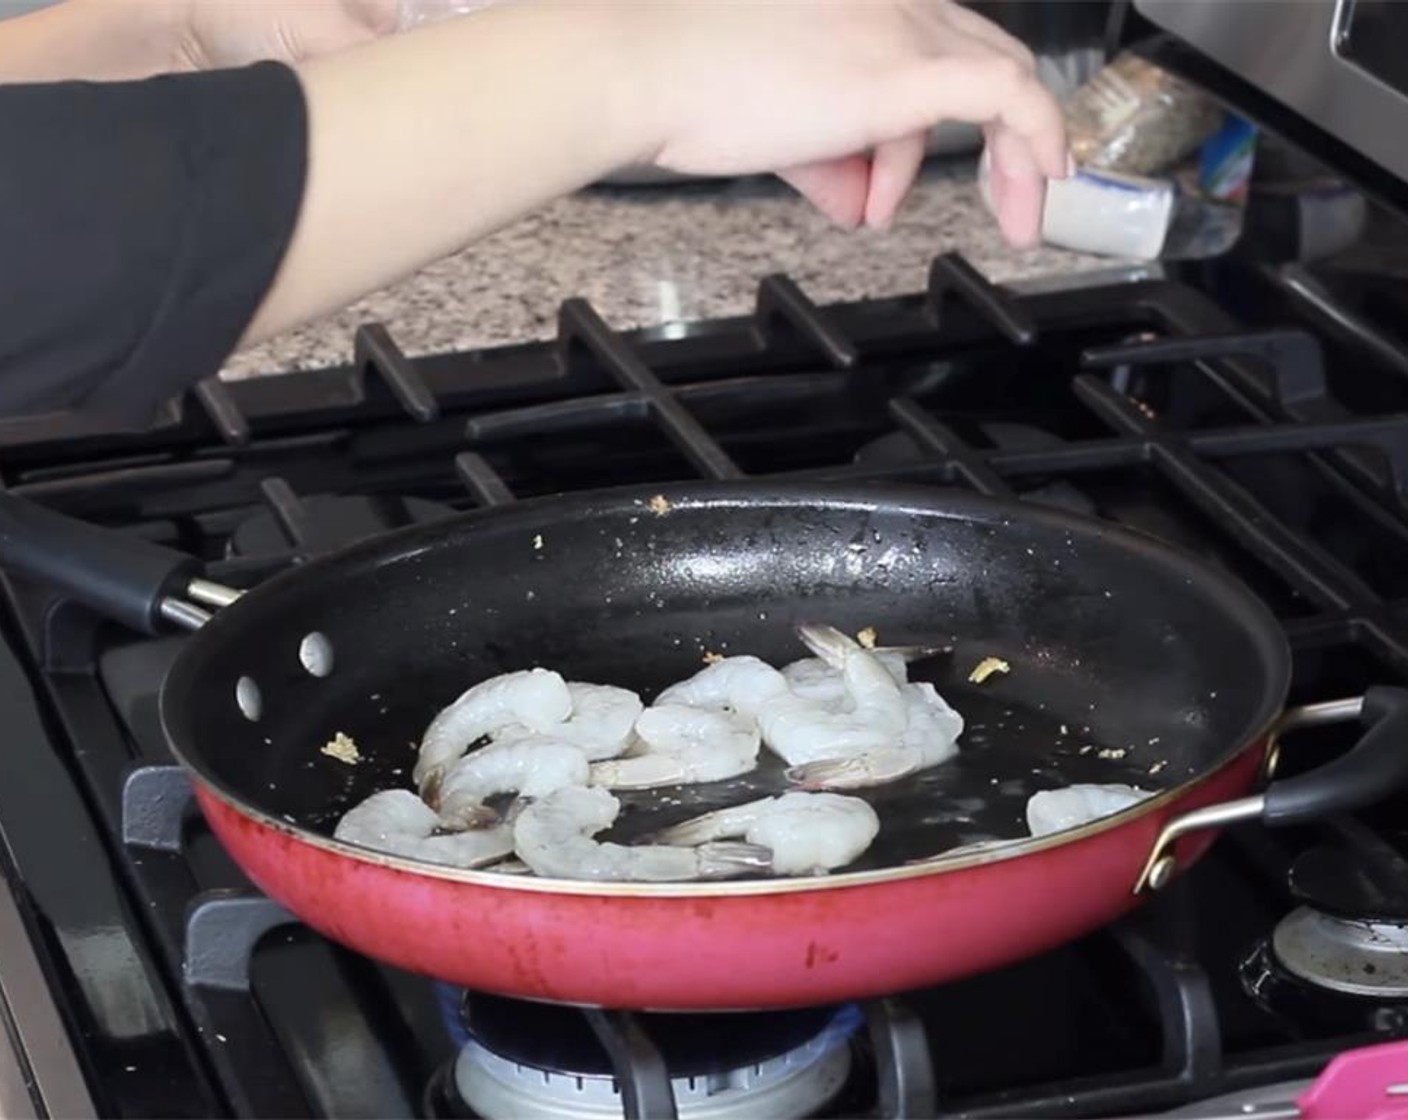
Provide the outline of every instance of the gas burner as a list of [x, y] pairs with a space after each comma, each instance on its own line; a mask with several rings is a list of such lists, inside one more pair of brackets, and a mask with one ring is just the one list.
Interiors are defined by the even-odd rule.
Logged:
[[[824, 1110], [845, 1087], [853, 1065], [850, 1041], [863, 1020], [859, 1008], [845, 1007], [769, 1013], [684, 1015], [638, 1014], [633, 1021], [664, 1061], [679, 1118], [717, 1120], [761, 1116], [809, 1118]], [[619, 1118], [625, 1113], [622, 1092], [612, 1060], [584, 1011], [475, 995], [466, 998], [464, 1022], [470, 1037], [453, 1065], [454, 1094], [468, 1113], [486, 1120]], [[623, 1035], [625, 1062], [637, 1062], [628, 1037]]]
[[1303, 905], [1283, 918], [1272, 936], [1273, 952], [1286, 969], [1302, 979], [1329, 990], [1383, 1000], [1408, 999], [1408, 862], [1390, 844], [1357, 826], [1342, 823], [1333, 841], [1305, 851], [1292, 865], [1288, 879], [1292, 894]]
[[1313, 984], [1333, 991], [1383, 1000], [1408, 1000], [1408, 924], [1341, 918], [1308, 907], [1297, 908], [1278, 924], [1271, 941], [1277, 960], [1292, 973]]
[[1395, 1037], [1408, 1036], [1408, 998], [1386, 995], [1370, 995], [1337, 989], [1326, 985], [1319, 978], [1309, 979], [1293, 971], [1277, 954], [1274, 936], [1261, 940], [1240, 965], [1239, 972], [1243, 988], [1256, 1004], [1274, 1016], [1295, 1033], [1378, 1034]]
[[269, 508], [258, 512], [238, 526], [230, 537], [227, 551], [230, 555], [247, 557], [277, 555], [291, 551], [311, 555], [332, 551], [400, 527], [440, 520], [455, 514], [453, 508], [426, 500], [388, 495], [316, 495], [300, 498], [278, 480], [269, 480], [262, 486]]
[[1259, 1003], [1292, 1022], [1317, 1023], [1341, 1029], [1371, 1030], [1401, 1035], [1408, 1027], [1408, 890], [1404, 886], [1405, 860], [1391, 844], [1352, 822], [1340, 822], [1331, 840], [1299, 855], [1289, 871], [1290, 894], [1302, 905], [1288, 913], [1242, 965], [1243, 986]]

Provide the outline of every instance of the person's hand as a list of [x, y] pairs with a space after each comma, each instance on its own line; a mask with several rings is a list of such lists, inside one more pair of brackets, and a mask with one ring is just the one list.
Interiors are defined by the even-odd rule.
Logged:
[[491, 5], [471, 18], [446, 21], [308, 62], [299, 68], [310, 119], [308, 174], [297, 226], [274, 283], [243, 337], [248, 344], [343, 306], [615, 171], [649, 162], [678, 172], [727, 175], [779, 172], [843, 224], [888, 223], [914, 180], [929, 130], [945, 119], [979, 122], [996, 165], [989, 191], [1007, 237], [1022, 245], [1037, 238], [1046, 180], [1067, 175], [1066, 139], [1060, 108], [1036, 79], [1030, 54], [993, 26], [944, 0], [515, 0]]
[[239, 66], [266, 59], [293, 64], [353, 47], [394, 31], [397, 24], [397, 0], [176, 0], [176, 68], [205, 69]]
[[239, 66], [267, 59], [294, 64], [361, 44], [397, 29], [398, 0], [131, 0], [65, 0], [4, 21], [0, 39], [0, 82], [43, 82], [75, 79], [97, 81], [137, 80], [165, 73]]
[[632, 34], [639, 37], [642, 72], [631, 79], [648, 95], [659, 141], [652, 153], [656, 165], [673, 171], [708, 175], [776, 171], [840, 224], [885, 226], [891, 221], [917, 175], [930, 129], [943, 120], [981, 123], [987, 136], [992, 204], [1004, 234], [1014, 245], [1033, 245], [1039, 235], [1045, 180], [1066, 177], [1069, 162], [1062, 114], [1054, 98], [1038, 81], [1031, 52], [996, 25], [948, 0], [742, 0], [702, 4], [685, 0], [655, 0], [631, 7]]

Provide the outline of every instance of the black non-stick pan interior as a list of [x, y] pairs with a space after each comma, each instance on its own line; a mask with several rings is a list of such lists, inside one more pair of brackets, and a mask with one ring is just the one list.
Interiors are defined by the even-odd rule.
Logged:
[[[569, 678], [633, 687], [645, 698], [702, 667], [704, 654], [754, 654], [778, 665], [806, 655], [793, 630], [802, 621], [829, 622], [852, 633], [873, 626], [882, 644], [951, 644], [953, 652], [913, 667], [912, 678], [931, 680], [968, 722], [957, 760], [865, 794], [882, 814], [883, 832], [856, 868], [894, 864], [977, 840], [1025, 835], [1025, 802], [1033, 791], [1085, 781], [1129, 782], [1151, 790], [1182, 784], [1243, 750], [1280, 709], [1289, 662], [1278, 628], [1241, 587], [1152, 541], [1059, 513], [934, 489], [698, 485], [665, 490], [655, 502], [639, 492], [540, 501], [402, 532], [281, 577], [226, 611], [190, 642], [163, 692], [163, 718], [182, 756], [218, 787], [262, 811], [327, 834], [343, 811], [378, 788], [409, 785], [415, 744], [432, 716], [472, 683], [509, 670], [543, 665]], [[614, 836], [628, 839], [697, 812], [787, 788], [781, 765], [765, 753], [760, 771], [736, 781], [629, 794]], [[299, 656], [308, 635], [321, 635], [332, 652], [331, 672], [318, 677]], [[319, 751], [339, 731], [353, 738], [366, 761], [350, 766]], [[967, 675], [989, 655], [1006, 660], [1012, 670], [973, 685]], [[246, 703], [257, 690], [259, 719], [250, 720], [236, 701], [241, 687]]]

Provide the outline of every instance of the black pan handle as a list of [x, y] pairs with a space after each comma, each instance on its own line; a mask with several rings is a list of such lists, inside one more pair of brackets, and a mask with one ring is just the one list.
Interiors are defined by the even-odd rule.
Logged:
[[1369, 806], [1408, 783], [1408, 690], [1383, 686], [1368, 689], [1363, 697], [1358, 717], [1365, 730], [1353, 748], [1332, 761], [1296, 778], [1272, 782], [1264, 791], [1263, 821], [1272, 826], [1298, 824], [1335, 813]]
[[199, 572], [199, 562], [192, 557], [112, 530], [107, 530], [61, 514], [13, 494], [0, 492], [0, 568], [50, 585], [113, 620], [143, 633], [156, 634], [168, 629], [169, 601], [181, 599]]
[[1270, 759], [1274, 761], [1278, 737], [1301, 728], [1356, 719], [1365, 727], [1357, 743], [1348, 752], [1302, 776], [1270, 783], [1262, 793], [1197, 809], [1170, 819], [1161, 830], [1135, 886], [1136, 893], [1165, 886], [1177, 870], [1174, 846], [1179, 838], [1193, 832], [1260, 818], [1268, 826], [1292, 825], [1374, 804], [1408, 783], [1408, 689], [1384, 686], [1368, 689], [1362, 698], [1289, 710], [1272, 735]]

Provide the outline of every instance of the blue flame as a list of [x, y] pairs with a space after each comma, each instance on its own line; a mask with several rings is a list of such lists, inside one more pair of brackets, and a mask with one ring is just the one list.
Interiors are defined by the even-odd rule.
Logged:
[[462, 1048], [469, 1044], [470, 1037], [463, 1020], [463, 1003], [466, 993], [465, 989], [442, 982], [435, 982], [434, 986], [438, 1003], [449, 1034], [456, 1046]]
[[854, 1035], [858, 1033], [865, 1024], [865, 1016], [861, 1006], [855, 1003], [842, 1005], [820, 1033], [818, 1039], [822, 1041], [826, 1051], [846, 1045]]

